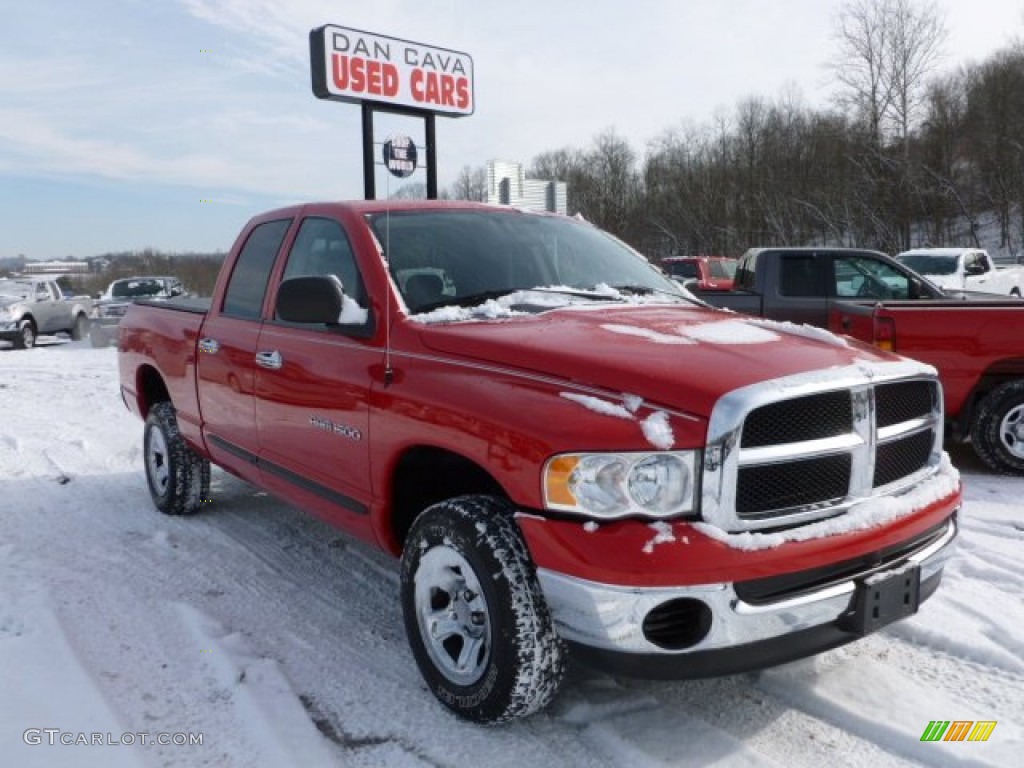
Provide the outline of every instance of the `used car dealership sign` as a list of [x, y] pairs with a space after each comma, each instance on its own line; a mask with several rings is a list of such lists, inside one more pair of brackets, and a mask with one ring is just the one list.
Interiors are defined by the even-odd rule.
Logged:
[[319, 98], [353, 102], [369, 101], [390, 104], [454, 116], [470, 115], [474, 110], [473, 65], [469, 54], [333, 25], [325, 25], [310, 32], [311, 68], [314, 94]]

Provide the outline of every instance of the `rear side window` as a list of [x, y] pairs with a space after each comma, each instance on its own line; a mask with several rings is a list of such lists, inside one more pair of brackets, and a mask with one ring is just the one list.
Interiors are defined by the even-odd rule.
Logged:
[[824, 295], [821, 277], [822, 273], [821, 264], [823, 260], [811, 255], [784, 255], [780, 263], [780, 270], [779, 291], [781, 295], [789, 297], [819, 297]]
[[227, 288], [222, 309], [224, 314], [245, 319], [259, 319], [271, 272], [278, 251], [291, 223], [290, 218], [265, 223], [256, 227], [250, 234], [234, 266]]

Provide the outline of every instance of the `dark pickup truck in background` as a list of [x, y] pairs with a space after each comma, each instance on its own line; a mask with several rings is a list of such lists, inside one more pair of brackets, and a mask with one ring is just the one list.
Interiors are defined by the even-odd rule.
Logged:
[[992, 295], [973, 296], [964, 292], [946, 292], [885, 254], [877, 251], [841, 248], [780, 248], [751, 248], [740, 258], [732, 291], [706, 291], [688, 286], [695, 296], [713, 306], [776, 320], [828, 327], [830, 310], [838, 302], [861, 299], [878, 300], [938, 300], [971, 298], [992, 299]]

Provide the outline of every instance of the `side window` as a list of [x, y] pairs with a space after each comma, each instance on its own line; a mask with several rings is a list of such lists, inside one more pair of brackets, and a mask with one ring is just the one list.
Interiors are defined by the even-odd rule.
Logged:
[[271, 271], [278, 251], [291, 223], [290, 218], [265, 223], [256, 227], [250, 234], [234, 266], [225, 294], [222, 310], [224, 314], [245, 319], [259, 319]]
[[288, 257], [283, 279], [305, 276], [322, 276], [335, 275], [341, 281], [345, 295], [354, 300], [361, 306], [365, 306], [364, 289], [351, 246], [342, 226], [334, 220], [310, 216], [303, 221]]
[[844, 257], [835, 259], [836, 295], [840, 296], [882, 299], [907, 299], [911, 296], [909, 276], [891, 265], [870, 257]]
[[823, 297], [824, 293], [821, 278], [821, 265], [823, 260], [811, 254], [805, 255], [785, 255], [781, 257], [780, 270], [779, 291], [781, 295], [789, 297]]

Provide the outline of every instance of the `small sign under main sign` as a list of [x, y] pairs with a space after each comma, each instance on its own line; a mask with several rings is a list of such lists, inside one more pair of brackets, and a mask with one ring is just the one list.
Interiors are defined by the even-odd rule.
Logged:
[[319, 98], [355, 102], [369, 101], [408, 107], [450, 116], [470, 115], [474, 112], [473, 59], [465, 53], [333, 25], [326, 25], [310, 31], [311, 72], [313, 93]]
[[417, 168], [417, 148], [414, 142], [408, 136], [392, 136], [384, 143], [382, 152], [384, 164], [390, 173], [399, 178], [408, 178]]

